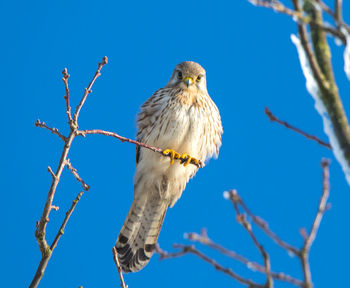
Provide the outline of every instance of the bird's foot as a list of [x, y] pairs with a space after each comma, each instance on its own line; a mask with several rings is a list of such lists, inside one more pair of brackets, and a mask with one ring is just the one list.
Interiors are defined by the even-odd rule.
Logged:
[[180, 161], [180, 166], [182, 163], [185, 167], [186, 166], [191, 163], [192, 163], [198, 166], [199, 164], [199, 160], [193, 157], [186, 153], [184, 153], [181, 155], [177, 152], [172, 149], [165, 149], [162, 153], [163, 155], [168, 156], [171, 158], [170, 163], [171, 165], [175, 162], [173, 161], [179, 159]]
[[180, 159], [180, 154], [175, 151], [172, 149], [164, 149], [166, 150], [162, 151], [162, 154], [166, 156], [170, 156], [170, 162], [171, 166], [173, 164], [175, 159]]
[[199, 164], [199, 160], [195, 158], [190, 156], [189, 154], [185, 153], [180, 156], [180, 164], [184, 164], [182, 165], [186, 166], [191, 163], [191, 162], [195, 164]]

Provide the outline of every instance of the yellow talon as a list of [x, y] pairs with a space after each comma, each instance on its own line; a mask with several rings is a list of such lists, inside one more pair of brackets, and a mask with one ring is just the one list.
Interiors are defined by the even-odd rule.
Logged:
[[171, 166], [174, 162], [174, 159], [178, 159], [180, 158], [180, 154], [175, 151], [172, 149], [167, 149], [163, 151], [162, 154], [166, 156], [170, 155], [171, 160], [170, 161]]
[[180, 158], [181, 159], [180, 166], [183, 162], [185, 167], [186, 166], [192, 162], [192, 161], [196, 164], [200, 163], [199, 162], [196, 158], [191, 157], [189, 154], [186, 153], [182, 154]]

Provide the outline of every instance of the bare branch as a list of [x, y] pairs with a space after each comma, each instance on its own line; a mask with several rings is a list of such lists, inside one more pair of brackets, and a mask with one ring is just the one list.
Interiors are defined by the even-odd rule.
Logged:
[[116, 266], [119, 276], [121, 284], [121, 287], [124, 288], [128, 288], [128, 285], [126, 285], [124, 279], [122, 269], [119, 262], [118, 255], [116, 248], [113, 246], [112, 250], [114, 262], [115, 262]]
[[[194, 232], [188, 233], [186, 238], [192, 241], [200, 243], [216, 250], [221, 253], [238, 261], [244, 264], [247, 268], [255, 270], [262, 273], [266, 273], [265, 267], [261, 265], [256, 262], [250, 260], [241, 255], [218, 244], [212, 241], [208, 236], [205, 229], [202, 229], [201, 234], [193, 233]], [[280, 272], [276, 272], [270, 271], [271, 277], [276, 280], [287, 282], [296, 286], [302, 286], [303, 282], [302, 281], [284, 273]]]
[[234, 190], [231, 190], [227, 191], [228, 195], [228, 199], [234, 204], [232, 205], [237, 205], [239, 204], [256, 225], [257, 225], [278, 245], [293, 254], [297, 255], [299, 252], [299, 250], [293, 246], [284, 241], [280, 239], [281, 238], [269, 228], [267, 222], [261, 218], [253, 214], [250, 210], [246, 205], [242, 199], [238, 194], [236, 190], [232, 189]]
[[69, 210], [66, 213], [66, 215], [56, 236], [50, 247], [52, 253], [54, 249], [55, 249], [60, 238], [64, 233], [65, 228], [67, 223], [75, 208], [77, 204], [81, 198], [84, 192], [82, 190], [73, 201], [71, 206]]
[[[69, 125], [71, 130], [69, 136], [66, 137], [59, 133], [57, 129], [48, 127], [45, 123], [38, 120], [35, 124], [35, 126], [48, 129], [48, 130], [57, 135], [65, 142], [56, 172], [55, 174], [50, 167], [49, 170], [52, 176], [52, 180], [40, 221], [37, 223], [35, 235], [42, 255], [42, 257], [34, 277], [29, 288], [33, 288], [37, 287], [44, 273], [49, 260], [52, 254], [52, 250], [48, 245], [46, 239], [46, 227], [49, 220], [49, 215], [52, 209], [52, 204], [58, 183], [59, 183], [62, 172], [64, 168], [71, 145], [76, 135], [78, 125], [77, 121], [79, 114], [88, 94], [85, 93], [78, 107], [74, 116], [74, 121], [70, 121]], [[106, 56], [99, 65], [96, 73], [88, 87], [89, 92], [90, 94], [92, 86], [99, 75], [102, 68], [107, 62]], [[69, 109], [69, 91], [66, 90], [66, 98], [67, 112]], [[63, 74], [63, 80], [65, 84], [68, 78], [66, 71], [64, 69]], [[57, 236], [51, 246], [51, 247], [55, 247], [60, 236]], [[68, 85], [67, 83], [66, 89], [68, 89]], [[65, 222], [63, 229], [67, 222]], [[70, 216], [66, 219], [68, 220]]]
[[[257, 6], [262, 7], [268, 8], [280, 13], [285, 14], [292, 17], [296, 20], [305, 24], [311, 24], [316, 25], [321, 29], [328, 33], [332, 34], [333, 36], [337, 37], [342, 41], [345, 46], [346, 43], [346, 38], [344, 34], [341, 30], [333, 27], [329, 25], [323, 25], [319, 23], [314, 22], [311, 18], [303, 15], [302, 11], [292, 10], [294, 9], [289, 8], [284, 5], [279, 1], [250, 0], [250, 2]], [[332, 16], [334, 19], [334, 12]]]
[[89, 185], [85, 183], [83, 179], [78, 175], [77, 171], [71, 164], [70, 159], [67, 159], [65, 164], [66, 164], [67, 167], [71, 172], [77, 180], [78, 181], [81, 183], [84, 190], [87, 191], [90, 189]]
[[291, 125], [287, 122], [279, 119], [274, 115], [272, 113], [267, 106], [265, 109], [265, 114], [269, 117], [270, 121], [279, 123], [280, 125], [284, 126], [289, 129], [298, 133], [311, 140], [316, 142], [321, 145], [329, 149], [331, 149], [331, 148], [330, 144], [323, 141], [317, 137], [309, 134], [296, 127]]
[[59, 132], [57, 128], [52, 128], [46, 125], [45, 122], [41, 122], [38, 118], [36, 122], [35, 121], [35, 126], [37, 127], [44, 128], [48, 130], [52, 133], [60, 137], [60, 139], [64, 141], [64, 142], [66, 141], [66, 137]]
[[84, 94], [79, 104], [76, 108], [76, 110], [73, 117], [73, 121], [76, 126], [79, 115], [80, 111], [85, 102], [87, 97], [92, 91], [92, 87], [97, 78], [101, 75], [101, 70], [105, 64], [106, 65], [108, 63], [108, 59], [105, 55], [102, 60], [98, 65], [98, 68], [93, 78], [88, 86], [85, 90]]
[[321, 163], [323, 171], [323, 185], [322, 194], [319, 203], [317, 212], [315, 217], [309, 234], [304, 239], [304, 243], [302, 248], [301, 248], [299, 257], [302, 263], [305, 285], [306, 288], [312, 288], [312, 282], [310, 269], [309, 258], [309, 252], [312, 245], [315, 239], [322, 219], [327, 209], [327, 202], [329, 195], [329, 160], [323, 159]]
[[265, 286], [257, 283], [249, 279], [244, 278], [239, 275], [233, 271], [229, 268], [224, 267], [217, 262], [198, 250], [192, 245], [188, 246], [180, 244], [175, 244], [172, 246], [176, 249], [181, 249], [179, 252], [169, 253], [161, 249], [160, 249], [158, 245], [155, 247], [156, 251], [160, 256], [160, 260], [179, 257], [189, 253], [195, 255], [201, 259], [208, 263], [212, 266], [217, 270], [233, 278], [239, 282], [246, 285], [250, 288], [264, 288]]
[[[154, 152], [161, 154], [162, 156], [171, 157], [171, 155], [167, 154], [168, 155], [163, 154], [163, 150], [159, 148], [134, 140], [121, 136], [116, 133], [102, 130], [98, 129], [94, 129], [92, 130], [81, 130], [77, 131], [77, 135], [85, 137], [86, 135], [93, 134], [98, 134], [113, 137], [120, 140], [122, 142], [126, 142], [134, 144], [148, 149]], [[203, 166], [203, 162], [202, 164], [200, 160], [198, 164], [193, 160], [191, 160], [190, 164], [194, 165], [200, 168]], [[182, 160], [180, 159], [176, 159], [180, 161]]]
[[69, 88], [68, 83], [68, 79], [70, 76], [68, 73], [67, 68], [65, 68], [62, 72], [63, 75], [62, 80], [64, 82], [65, 88], [66, 93], [64, 97], [66, 104], [66, 113], [68, 118], [68, 122], [70, 126], [72, 123], [71, 109], [70, 102]]
[[[234, 200], [233, 203], [237, 216], [236, 218], [238, 222], [239, 223], [244, 227], [253, 241], [254, 244], [258, 249], [264, 260], [265, 272], [267, 279], [265, 286], [268, 287], [273, 287], [273, 282], [271, 274], [271, 268], [269, 256], [265, 249], [263, 247], [258, 240], [254, 233], [250, 224], [247, 220], [244, 214], [241, 213], [238, 206], [239, 201]], [[233, 197], [236, 198], [237, 200], [237, 197]]]

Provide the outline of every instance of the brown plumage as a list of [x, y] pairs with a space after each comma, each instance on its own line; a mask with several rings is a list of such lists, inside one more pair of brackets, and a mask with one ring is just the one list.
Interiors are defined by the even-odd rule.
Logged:
[[[170, 148], [181, 154], [186, 153], [204, 163], [208, 159], [218, 155], [221, 144], [222, 125], [218, 109], [208, 94], [206, 86], [206, 72], [198, 63], [187, 61], [177, 65], [167, 85], [163, 88], [156, 91], [142, 106], [137, 120], [138, 128], [137, 140], [164, 149]], [[119, 260], [124, 272], [134, 272], [143, 268], [148, 262], [152, 255], [161, 227], [167, 209], [175, 204], [180, 197], [189, 179], [193, 177], [199, 168], [193, 165], [184, 166], [177, 163], [171, 166], [168, 158], [141, 147], [137, 147], [136, 156], [136, 172], [134, 178], [134, 200], [117, 240], [116, 245]]]

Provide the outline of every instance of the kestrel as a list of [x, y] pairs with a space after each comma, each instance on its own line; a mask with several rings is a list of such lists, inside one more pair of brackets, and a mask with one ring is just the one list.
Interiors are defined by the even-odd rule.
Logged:
[[[208, 94], [206, 84], [206, 72], [198, 63], [187, 61], [181, 63], [176, 66], [169, 81], [165, 87], [158, 90], [141, 106], [141, 111], [138, 115], [137, 120], [138, 129], [137, 140], [144, 143], [164, 149], [163, 154], [171, 155], [170, 159], [147, 149], [137, 146], [136, 153], [136, 172], [134, 178], [134, 200], [119, 235], [115, 246], [117, 250], [120, 263], [124, 272], [136, 272], [143, 268], [148, 262], [152, 256], [167, 209], [173, 206], [180, 197], [188, 181], [196, 174], [198, 167], [188, 163], [191, 161], [197, 164], [199, 160], [203, 163], [213, 156], [218, 156], [223, 130], [220, 115], [218, 109]], [[178, 163], [173, 164], [175, 159], [179, 159]]]

